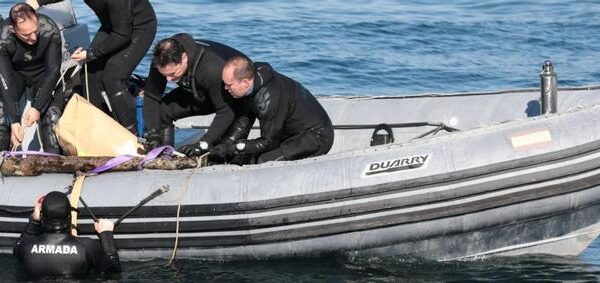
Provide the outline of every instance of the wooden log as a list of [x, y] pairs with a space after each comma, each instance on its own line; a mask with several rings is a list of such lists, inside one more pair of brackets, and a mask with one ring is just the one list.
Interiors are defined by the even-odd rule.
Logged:
[[[66, 173], [87, 172], [106, 163], [111, 157], [87, 157], [65, 156], [50, 157], [42, 156], [28, 156], [24, 158], [18, 157], [5, 157], [0, 164], [0, 173], [4, 176], [36, 176], [45, 173]], [[147, 169], [168, 170], [177, 170], [201, 167], [199, 159], [193, 158], [167, 157], [162, 157], [153, 160], [145, 164], [143, 168]], [[127, 171], [134, 171], [138, 170], [138, 166], [143, 159], [142, 157], [137, 157], [129, 161], [124, 163], [110, 170], [110, 172]]]

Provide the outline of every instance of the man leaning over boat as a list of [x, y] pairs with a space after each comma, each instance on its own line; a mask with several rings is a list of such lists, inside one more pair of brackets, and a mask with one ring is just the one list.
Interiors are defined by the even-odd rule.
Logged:
[[[30, 6], [24, 3], [20, 3], [13, 6], [9, 12], [9, 16], [0, 32], [0, 72], [2, 107], [0, 115], [0, 145], [4, 151], [8, 149], [8, 136], [12, 145], [18, 145], [24, 140], [24, 128], [32, 126], [35, 122], [41, 122], [42, 127], [42, 141], [45, 151], [57, 153], [61, 150], [55, 138], [53, 126], [61, 115], [60, 99], [53, 99], [52, 92], [60, 75], [60, 68], [62, 56], [61, 49], [62, 44], [60, 32], [55, 22], [47, 16], [39, 14]], [[24, 103], [20, 103], [24, 95], [29, 96], [32, 102], [31, 107], [22, 111]]]
[[[215, 42], [204, 40], [195, 40], [188, 34], [182, 33], [160, 41], [155, 45], [152, 64], [144, 92], [144, 115], [147, 128], [145, 135], [149, 149], [162, 145], [174, 145], [174, 121], [181, 118], [197, 115], [216, 114], [209, 128], [198, 143], [184, 146], [177, 150], [189, 156], [198, 156], [210, 150], [227, 130], [234, 118], [234, 113], [232, 108], [233, 100], [225, 91], [221, 79], [221, 70], [225, 62], [234, 56], [245, 56], [240, 52], [228, 46]], [[177, 83], [178, 87], [163, 96], [168, 80]]]
[[[333, 126], [327, 113], [314, 96], [298, 82], [273, 70], [269, 63], [254, 63], [246, 57], [234, 57], [227, 61], [222, 71], [222, 79], [228, 92], [242, 104], [242, 109], [221, 143], [212, 150], [211, 154], [223, 159], [239, 156], [242, 163], [254, 162], [259, 163], [282, 160], [295, 160], [308, 157], [326, 154], [332, 147], [334, 136]], [[260, 138], [245, 140], [256, 117], [260, 121]]]

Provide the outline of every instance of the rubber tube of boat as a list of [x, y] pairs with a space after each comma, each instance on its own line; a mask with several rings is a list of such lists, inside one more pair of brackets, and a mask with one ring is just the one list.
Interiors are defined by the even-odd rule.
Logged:
[[542, 64], [540, 73], [541, 83], [541, 114], [543, 115], [557, 112], [557, 80], [553, 65], [550, 61], [546, 61]]

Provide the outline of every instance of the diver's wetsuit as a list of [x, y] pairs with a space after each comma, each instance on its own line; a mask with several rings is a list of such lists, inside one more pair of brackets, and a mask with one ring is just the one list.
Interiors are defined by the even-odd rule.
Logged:
[[240, 52], [228, 46], [215, 42], [203, 40], [195, 40], [188, 34], [178, 34], [171, 37], [182, 45], [188, 57], [188, 68], [183, 78], [178, 83], [178, 87], [163, 97], [160, 96], [165, 90], [167, 79], [152, 65], [145, 89], [144, 108], [144, 115], [148, 130], [162, 130], [173, 126], [173, 122], [178, 119], [195, 115], [201, 115], [216, 114], [207, 132], [203, 135], [202, 140], [212, 145], [216, 143], [227, 130], [234, 118], [234, 113], [232, 109], [234, 102], [232, 97], [225, 91], [221, 76], [221, 70], [226, 61], [235, 56], [245, 56]]
[[25, 229], [25, 230], [17, 240], [13, 252], [16, 257], [23, 262], [25, 269], [29, 275], [33, 277], [52, 276], [82, 276], [87, 274], [93, 267], [96, 271], [103, 272], [119, 272], [121, 268], [119, 258], [114, 244], [112, 231], [108, 231], [102, 232], [99, 236], [101, 241], [83, 237], [75, 237], [68, 233], [68, 229], [64, 229], [55, 231], [42, 231], [42, 223], [31, 218]]
[[0, 71], [1, 95], [3, 107], [0, 116], [4, 116], [4, 126], [21, 121], [21, 115], [19, 107], [19, 101], [26, 90], [32, 91], [32, 106], [40, 112], [42, 123], [46, 112], [52, 102], [52, 92], [60, 75], [60, 69], [62, 58], [61, 48], [62, 44], [61, 36], [57, 25], [47, 16], [38, 13], [38, 42], [32, 46], [23, 42], [10, 32], [9, 26], [6, 22], [0, 31]]
[[[135, 132], [135, 104], [134, 97], [127, 92], [127, 82], [133, 71], [141, 61], [153, 42], [157, 28], [157, 22], [154, 10], [148, 0], [85, 0], [84, 2], [93, 10], [99, 19], [101, 24], [88, 49], [88, 76], [90, 99], [95, 106], [100, 107], [104, 102], [100, 94], [104, 90], [108, 96], [112, 109], [120, 123]], [[62, 0], [37, 0], [40, 5], [64, 1]], [[80, 80], [85, 83], [84, 71]]]
[[334, 135], [333, 126], [327, 113], [312, 94], [299, 83], [288, 77], [274, 71], [268, 63], [255, 63], [256, 73], [253, 91], [247, 96], [240, 99], [244, 105], [242, 113], [235, 121], [228, 133], [227, 138], [235, 141], [241, 136], [232, 136], [232, 134], [239, 133], [247, 134], [255, 119], [252, 117], [257, 117], [260, 123], [261, 134], [260, 138], [245, 141], [244, 154], [258, 157], [257, 163], [275, 160], [294, 160], [314, 156], [326, 154], [332, 147]]

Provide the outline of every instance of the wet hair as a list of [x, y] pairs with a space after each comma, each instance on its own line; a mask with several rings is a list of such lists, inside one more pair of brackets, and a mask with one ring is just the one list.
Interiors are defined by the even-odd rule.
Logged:
[[30, 4], [22, 3], [18, 3], [11, 8], [9, 14], [9, 18], [8, 20], [10, 25], [14, 26], [20, 23], [29, 19], [35, 19], [37, 18], [37, 14], [34, 8], [29, 5]]
[[182, 60], [182, 56], [185, 51], [182, 44], [172, 38], [167, 38], [158, 42], [155, 46], [153, 53], [153, 63], [158, 67], [164, 67], [170, 64], [179, 64]]
[[234, 67], [234, 78], [239, 81], [246, 79], [253, 79], [255, 75], [255, 71], [254, 64], [249, 58], [241, 56], [234, 56], [225, 63], [224, 67]]

